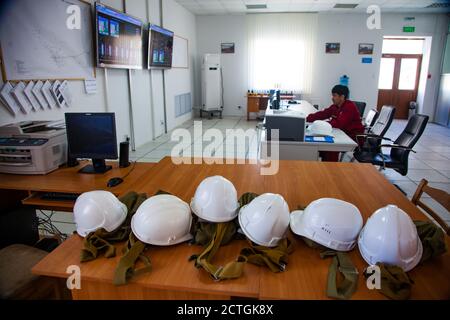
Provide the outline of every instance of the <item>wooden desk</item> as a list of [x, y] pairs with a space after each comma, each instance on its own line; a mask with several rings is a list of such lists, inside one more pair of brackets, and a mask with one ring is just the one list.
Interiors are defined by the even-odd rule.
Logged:
[[[333, 128], [334, 143], [318, 142], [279, 141], [275, 142], [266, 140], [266, 133], [263, 129], [259, 134], [259, 140], [260, 159], [264, 159], [269, 152], [271, 143], [278, 145], [279, 151], [279, 159], [284, 160], [296, 160], [319, 161], [319, 151], [344, 152], [351, 152], [357, 147], [357, 143], [350, 138], [346, 133], [339, 129]], [[285, 112], [287, 116], [290, 113], [305, 118], [310, 114], [318, 111], [307, 101], [303, 100], [299, 100], [296, 104], [283, 104], [280, 110], [272, 110], [268, 105], [266, 111], [266, 117], [275, 115], [278, 111], [282, 116]]]
[[[150, 171], [155, 164], [151, 163], [136, 163], [134, 170], [132, 165], [126, 168], [119, 168], [118, 162], [108, 162], [114, 168], [104, 174], [79, 174], [78, 171], [89, 162], [85, 161], [81, 161], [79, 166], [70, 168], [64, 167], [46, 175], [37, 175], [33, 176], [27, 175], [0, 174], [0, 186], [1, 204], [12, 196], [17, 195], [24, 204], [36, 206], [37, 208], [64, 211], [72, 211], [74, 201], [48, 201], [40, 199], [40, 195], [44, 192], [77, 193], [81, 193], [94, 190], [107, 190], [119, 196], [132, 189], [144, 177], [148, 176]], [[108, 188], [107, 185], [108, 180], [114, 177], [122, 177], [131, 171], [131, 173], [125, 178], [123, 183], [113, 188]]]
[[[251, 95], [247, 95], [247, 119], [249, 122], [250, 118], [250, 113], [259, 113], [261, 109], [262, 110], [265, 110], [268, 104], [270, 96], [268, 95], [253, 95], [249, 94]], [[281, 100], [289, 100], [294, 99], [294, 95], [281, 95]]]
[[[287, 270], [283, 273], [274, 274], [267, 270], [250, 264], [245, 267], [245, 273], [243, 278], [216, 283], [202, 270], [195, 269], [186, 259], [193, 253], [199, 253], [199, 247], [183, 244], [172, 247], [151, 247], [147, 252], [153, 264], [153, 272], [137, 277], [129, 285], [118, 287], [112, 286], [112, 276], [118, 257], [108, 260], [103, 258], [81, 265], [82, 290], [73, 290], [74, 299], [137, 299], [141, 298], [162, 299], [209, 299], [239, 297], [270, 299], [327, 299], [325, 292], [329, 259], [321, 260], [318, 252], [306, 247], [297, 236], [289, 235], [294, 243], [294, 253], [290, 256]], [[151, 177], [146, 177], [135, 187], [136, 191], [152, 194], [161, 189], [172, 193], [189, 202], [202, 178], [213, 175], [221, 175], [231, 180], [235, 185], [239, 195], [250, 190], [257, 193], [274, 192], [282, 194], [293, 211], [299, 205], [307, 205], [312, 201], [322, 197], [333, 197], [352, 202], [359, 208], [365, 220], [377, 209], [388, 204], [396, 204], [407, 212], [415, 219], [427, 220], [425, 216], [372, 166], [367, 164], [306, 162], [298, 161], [280, 161], [280, 168], [278, 174], [273, 176], [260, 176], [260, 165], [174, 165], [168, 156], [153, 168]], [[414, 269], [410, 274], [415, 282], [412, 291], [412, 298], [448, 299], [450, 295], [450, 253], [446, 254]], [[33, 268], [32, 273], [63, 278], [68, 276], [65, 272], [68, 265], [79, 264], [79, 256], [82, 240], [78, 236], [74, 236], [45, 258]], [[221, 248], [216, 262], [223, 263], [235, 258], [245, 243], [237, 242]], [[384, 299], [380, 293], [367, 290], [361, 275], [358, 292], [352, 298], [359, 299]], [[366, 264], [362, 259], [356, 247], [351, 253], [351, 257], [361, 273]]]
[[357, 147], [357, 143], [349, 137], [346, 133], [339, 129], [333, 128], [332, 130], [334, 138], [334, 143], [318, 142], [281, 141], [268, 141], [266, 138], [266, 132], [264, 131], [260, 132], [260, 156], [261, 159], [266, 158], [263, 156], [271, 153], [267, 150], [271, 150], [271, 144], [277, 145], [279, 149], [279, 159], [284, 160], [294, 160], [317, 161], [319, 160], [319, 152], [323, 151], [340, 152], [352, 152]]

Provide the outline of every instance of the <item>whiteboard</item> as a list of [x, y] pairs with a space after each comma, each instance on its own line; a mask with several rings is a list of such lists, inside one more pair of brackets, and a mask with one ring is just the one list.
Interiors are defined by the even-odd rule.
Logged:
[[173, 57], [172, 68], [183, 68], [188, 69], [189, 67], [189, 56], [188, 39], [183, 38], [179, 36], [175, 35], [174, 37], [173, 52]]
[[[91, 5], [79, 0], [9, 0], [2, 7], [2, 12], [0, 18], [0, 41], [3, 59], [3, 65], [7, 80], [71, 79], [95, 78]], [[69, 5], [76, 5], [80, 8], [81, 28], [72, 30], [67, 27], [66, 22], [70, 15], [66, 11]]]

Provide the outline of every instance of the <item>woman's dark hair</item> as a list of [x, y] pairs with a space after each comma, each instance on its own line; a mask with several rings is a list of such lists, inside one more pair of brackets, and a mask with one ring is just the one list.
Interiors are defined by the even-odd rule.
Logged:
[[349, 90], [347, 86], [341, 85], [335, 85], [332, 90], [332, 94], [344, 95], [345, 97], [345, 99], [347, 99], [349, 95]]

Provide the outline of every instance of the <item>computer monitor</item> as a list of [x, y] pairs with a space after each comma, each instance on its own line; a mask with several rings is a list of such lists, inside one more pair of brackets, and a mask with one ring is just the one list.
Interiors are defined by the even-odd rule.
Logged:
[[276, 90], [270, 97], [270, 109], [279, 109], [280, 107], [281, 101], [281, 97], [280, 90]]
[[86, 166], [79, 171], [81, 173], [103, 173], [111, 169], [111, 166], [106, 166], [105, 159], [118, 159], [115, 117], [115, 113], [66, 113], [65, 115], [69, 157], [74, 158], [92, 158], [93, 165]]

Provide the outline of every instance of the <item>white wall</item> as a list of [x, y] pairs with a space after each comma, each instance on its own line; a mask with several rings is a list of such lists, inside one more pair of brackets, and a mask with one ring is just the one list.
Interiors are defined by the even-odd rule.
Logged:
[[[69, 88], [73, 97], [72, 108], [63, 110], [58, 109], [41, 111], [26, 115], [21, 114], [14, 117], [4, 108], [0, 106], [0, 125], [15, 122], [27, 120], [59, 120], [64, 119], [64, 112], [116, 112], [116, 119], [118, 142], [122, 141], [126, 135], [130, 136], [130, 121], [129, 117], [130, 97], [132, 102], [136, 148], [150, 141], [164, 132], [164, 120], [162, 70], [131, 70], [131, 91], [128, 84], [128, 70], [96, 68], [97, 93], [89, 96], [85, 93], [83, 81], [69, 81]], [[193, 99], [195, 98], [194, 83], [194, 62], [189, 70], [177, 71], [166, 71], [166, 96], [168, 103], [167, 121], [169, 130], [184, 121], [191, 118], [191, 114], [175, 119], [174, 117], [173, 104], [175, 94], [192, 92]], [[165, 27], [184, 37], [189, 39], [192, 59], [196, 54], [196, 39], [195, 16], [179, 5], [173, 0], [163, 0]], [[153, 23], [160, 24], [160, 17], [159, 0], [125, 0], [125, 9], [122, 0], [102, 0], [104, 4], [120, 10], [126, 9], [128, 13], [137, 17], [145, 23], [149, 20]]]
[[[350, 78], [351, 99], [366, 101], [368, 105], [366, 110], [376, 106], [378, 95], [377, 88], [383, 36], [419, 36], [432, 37], [428, 71], [431, 75], [431, 79], [427, 79], [427, 73], [421, 74], [421, 84], [418, 98], [419, 106], [419, 112], [426, 114], [433, 118], [437, 96], [440, 65], [448, 22], [448, 17], [444, 14], [405, 14], [381, 13], [381, 30], [369, 30], [366, 26], [367, 14], [349, 14], [319, 13], [318, 21], [317, 52], [313, 75], [313, 86], [311, 95], [304, 96], [308, 100], [323, 107], [330, 105], [331, 88], [339, 82], [339, 77], [346, 73]], [[218, 52], [221, 42], [246, 42], [247, 32], [244, 15], [227, 16], [197, 16], [197, 24], [198, 50], [199, 56], [208, 51]], [[246, 107], [246, 101], [242, 96], [247, 92], [247, 60], [246, 53], [238, 52], [240, 46], [236, 45], [237, 54], [233, 55], [224, 55], [224, 80], [225, 92], [233, 92], [231, 95], [227, 93], [224, 114], [241, 114], [236, 111], [236, 106], [242, 103], [245, 113]], [[372, 64], [362, 64], [361, 60], [362, 56], [358, 54], [358, 43], [371, 43], [375, 44]], [[404, 34], [401, 29], [405, 25], [404, 16], [415, 16], [416, 33], [410, 34]], [[325, 42], [341, 42], [341, 54], [325, 54]], [[424, 55], [424, 62], [428, 59]], [[198, 87], [201, 82], [197, 81]]]
[[[197, 16], [197, 23], [198, 53], [198, 64], [197, 69], [201, 69], [202, 58], [205, 53], [220, 53], [221, 49], [221, 43], [235, 42], [235, 54], [225, 54], [221, 55], [224, 81], [224, 108], [223, 113], [226, 115], [244, 115], [246, 108], [246, 98], [248, 77], [247, 32], [246, 15], [233, 15], [231, 16]], [[201, 98], [201, 79], [199, 75], [197, 80], [198, 88], [197, 97]], [[201, 105], [201, 100], [200, 98], [197, 105]], [[241, 109], [237, 108], [241, 105]]]
[[189, 69], [181, 69], [175, 68], [165, 71], [166, 104], [167, 116], [167, 125], [169, 130], [192, 118], [192, 113], [186, 114], [175, 119], [175, 96], [191, 92], [191, 100], [192, 106], [194, 106], [195, 80], [195, 76], [197, 48], [196, 20], [196, 16], [174, 1], [163, 1], [164, 21], [163, 20], [164, 27], [172, 31], [179, 36], [188, 39], [189, 59]]
[[[332, 85], [338, 82], [341, 75], [346, 74], [350, 77], [350, 84], [351, 98], [355, 100], [366, 101], [369, 108], [376, 106], [378, 95], [377, 88], [383, 36], [413, 36], [432, 37], [430, 57], [425, 54], [423, 62], [430, 64], [424, 67], [419, 88], [418, 100], [419, 104], [419, 112], [428, 115], [433, 119], [435, 109], [441, 57], [443, 50], [445, 31], [448, 24], [448, 18], [443, 14], [381, 14], [381, 30], [367, 30], [366, 25], [367, 15], [353, 14], [319, 14], [319, 21], [318, 55], [316, 63], [317, 76], [313, 91], [319, 98], [319, 105], [324, 106], [330, 103], [329, 92]], [[372, 64], [361, 64], [361, 56], [357, 52], [358, 44], [363, 42], [374, 43], [375, 47]], [[341, 42], [341, 55], [324, 54], [324, 42]], [[402, 32], [405, 16], [415, 16], [416, 33], [406, 34]], [[427, 71], [431, 74], [431, 78], [427, 79]]]

